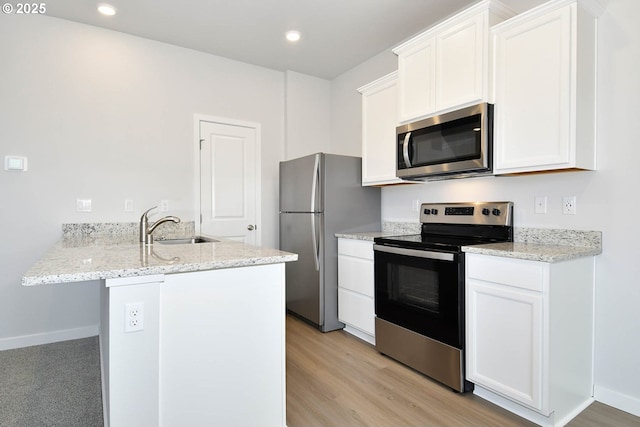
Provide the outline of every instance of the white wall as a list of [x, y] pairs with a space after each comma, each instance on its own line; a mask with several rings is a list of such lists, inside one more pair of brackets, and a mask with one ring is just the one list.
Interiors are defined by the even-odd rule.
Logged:
[[[597, 259], [596, 294], [595, 395], [596, 399], [640, 416], [640, 364], [640, 322], [637, 315], [640, 304], [640, 266], [637, 247], [640, 201], [634, 190], [638, 182], [638, 170], [640, 122], [637, 117], [640, 107], [640, 30], [637, 20], [640, 15], [640, 3], [636, 0], [609, 0], [605, 14], [599, 19], [598, 48], [598, 97], [597, 120], [598, 138], [598, 171], [545, 174], [513, 177], [488, 177], [445, 181], [382, 188], [382, 220], [418, 221], [417, 213], [411, 211], [411, 201], [431, 202], [487, 200], [511, 200], [515, 202], [515, 224], [520, 227], [565, 228], [602, 231], [604, 251]], [[332, 110], [333, 117], [351, 117], [353, 127], [348, 120], [340, 126], [334, 126], [333, 144], [361, 135], [353, 109], [356, 103], [350, 99], [358, 86], [392, 71], [376, 62], [363, 64], [332, 81], [333, 97]], [[570, 216], [561, 214], [561, 198], [565, 195], [577, 195], [577, 215]], [[534, 196], [546, 195], [548, 199], [548, 215], [534, 214]], [[378, 74], [370, 76], [373, 69]]]
[[285, 125], [286, 131], [285, 154], [284, 158], [288, 160], [319, 152], [330, 152], [331, 125], [330, 114], [330, 82], [327, 80], [291, 71], [286, 71], [286, 84]]
[[331, 81], [331, 153], [355, 156], [362, 156], [362, 120], [361, 95], [356, 89], [397, 69], [397, 57], [389, 50], [377, 55]]
[[[262, 123], [262, 241], [265, 246], [278, 247], [278, 163], [284, 154], [284, 73], [241, 63], [116, 32], [44, 16], [3, 15], [1, 19], [0, 36], [4, 42], [0, 44], [0, 157], [10, 154], [28, 156], [29, 172], [0, 172], [0, 222], [3, 232], [0, 241], [0, 348], [11, 346], [15, 338], [72, 329], [84, 333], [96, 329], [99, 311], [97, 282], [25, 288], [20, 283], [21, 276], [61, 235], [61, 224], [67, 222], [137, 222], [142, 211], [163, 199], [170, 200], [170, 211], [186, 220], [194, 220], [194, 117], [196, 113]], [[92, 198], [93, 213], [75, 213], [75, 198]], [[134, 199], [134, 213], [124, 213], [124, 198]]]

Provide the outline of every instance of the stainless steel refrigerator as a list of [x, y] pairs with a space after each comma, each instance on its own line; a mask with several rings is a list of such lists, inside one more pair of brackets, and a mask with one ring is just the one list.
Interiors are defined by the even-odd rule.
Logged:
[[323, 332], [340, 329], [345, 326], [338, 319], [337, 265], [337, 232], [349, 232], [376, 231], [381, 229], [380, 189], [375, 187], [361, 187], [361, 158], [319, 153], [311, 156], [280, 162], [280, 249], [298, 254], [298, 261], [286, 264], [286, 296], [287, 310], [315, 325]]

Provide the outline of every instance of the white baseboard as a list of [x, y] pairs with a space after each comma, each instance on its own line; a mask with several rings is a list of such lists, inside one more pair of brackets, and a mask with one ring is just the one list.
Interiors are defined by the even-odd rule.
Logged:
[[595, 401], [590, 397], [586, 399], [579, 405], [563, 414], [557, 414], [553, 411], [550, 416], [545, 416], [533, 410], [518, 404], [476, 384], [474, 390], [474, 394], [497, 405], [540, 426], [547, 427], [564, 426], [583, 411]]
[[352, 327], [348, 325], [345, 325], [344, 330], [344, 331], [349, 333], [369, 343], [370, 344], [375, 346], [375, 337], [356, 328]]
[[96, 325], [70, 329], [54, 331], [44, 333], [20, 336], [0, 339], [0, 351], [46, 344], [63, 341], [86, 338], [99, 335], [99, 327], [96, 323]]
[[608, 389], [604, 387], [596, 385], [594, 388], [594, 396], [597, 401], [629, 413], [636, 416], [640, 416], [640, 398], [623, 394], [613, 390]]

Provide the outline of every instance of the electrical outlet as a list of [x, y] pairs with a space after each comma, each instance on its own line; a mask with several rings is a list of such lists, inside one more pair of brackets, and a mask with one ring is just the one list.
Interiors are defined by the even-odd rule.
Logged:
[[419, 212], [420, 208], [420, 203], [418, 199], [414, 199], [413, 201], [412, 199], [412, 212]]
[[137, 302], [135, 303], [129, 303], [125, 304], [125, 332], [132, 332], [144, 330], [144, 302]]
[[160, 212], [168, 212], [169, 210], [169, 200], [161, 200], [160, 203]]
[[547, 197], [545, 196], [536, 196], [534, 200], [534, 210], [536, 214], [546, 214], [547, 212]]
[[564, 196], [563, 199], [562, 204], [562, 208], [563, 214], [568, 215], [575, 215], [577, 210], [576, 207], [576, 197], [574, 196]]
[[125, 199], [124, 206], [124, 211], [127, 212], [133, 212], [134, 210], [134, 204], [132, 199]]

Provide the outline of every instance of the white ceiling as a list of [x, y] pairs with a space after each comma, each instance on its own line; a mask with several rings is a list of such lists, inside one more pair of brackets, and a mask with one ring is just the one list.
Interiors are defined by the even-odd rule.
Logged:
[[[157, 0], [54, 0], [47, 3], [47, 15], [114, 30], [277, 70], [290, 70], [327, 79], [331, 79], [404, 40], [457, 11], [475, 2], [473, 0]], [[542, 0], [507, 0], [503, 2], [519, 12], [542, 2]], [[112, 4], [119, 11], [115, 16], [107, 17], [99, 14], [95, 6], [102, 1]], [[284, 33], [292, 28], [302, 32], [302, 39], [295, 46], [285, 40]]]

